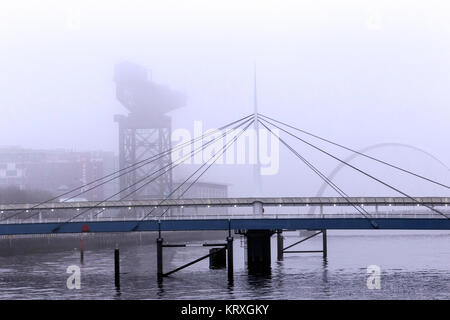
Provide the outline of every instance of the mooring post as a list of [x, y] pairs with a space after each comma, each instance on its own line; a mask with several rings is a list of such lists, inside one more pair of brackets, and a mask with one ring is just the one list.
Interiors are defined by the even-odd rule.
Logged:
[[233, 266], [233, 238], [231, 235], [231, 221], [229, 218], [228, 223], [228, 227], [227, 248], [227, 262], [228, 280], [229, 282], [233, 282], [233, 277], [234, 273]]
[[323, 246], [323, 258], [326, 259], [327, 257], [327, 233], [326, 229], [324, 229], [322, 230]]
[[277, 230], [277, 260], [279, 261], [283, 260], [283, 249], [284, 245], [283, 240], [284, 240], [282, 234], [282, 230]]
[[83, 234], [81, 235], [80, 244], [80, 263], [83, 264], [84, 262], [84, 243]]
[[120, 255], [119, 250], [117, 247], [114, 251], [114, 261], [115, 279], [115, 287], [118, 289], [120, 289]]
[[231, 283], [233, 280], [233, 276], [234, 272], [233, 267], [233, 238], [229, 236], [228, 238], [227, 236], [227, 257], [228, 279]]
[[160, 221], [158, 221], [158, 229], [157, 248], [157, 274], [158, 280], [161, 280], [163, 276], [163, 240], [161, 236], [161, 232]]

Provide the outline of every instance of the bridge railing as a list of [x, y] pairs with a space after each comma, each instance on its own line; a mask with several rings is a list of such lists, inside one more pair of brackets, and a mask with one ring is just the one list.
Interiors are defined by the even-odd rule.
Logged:
[[[176, 214], [166, 215], [161, 217], [157, 216], [148, 217], [144, 220], [190, 220], [213, 219], [262, 219], [284, 219], [288, 218], [309, 219], [315, 219], [320, 218], [324, 219], [337, 218], [363, 218], [360, 214], [354, 213], [341, 213], [319, 214], [297, 213], [266, 213], [257, 215], [250, 213], [248, 214]], [[371, 218], [425, 218], [429, 219], [431, 218], [442, 219], [442, 216], [436, 214], [423, 212], [415, 212], [407, 211], [405, 212], [387, 211], [385, 212], [371, 213]], [[63, 223], [69, 221], [67, 217], [51, 217], [47, 218], [38, 218], [24, 219], [18, 218], [8, 219], [0, 222], [2, 224], [18, 224], [41, 223]], [[111, 216], [81, 217], [69, 220], [71, 222], [85, 222], [120, 221], [137, 221], [143, 218], [139, 216]]]

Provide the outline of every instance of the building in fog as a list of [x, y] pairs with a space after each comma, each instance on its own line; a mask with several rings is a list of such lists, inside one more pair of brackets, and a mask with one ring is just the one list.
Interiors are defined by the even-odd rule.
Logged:
[[[174, 194], [172, 198], [186, 198], [228, 198], [228, 184], [223, 184], [198, 181], [190, 187], [186, 192], [186, 190], [189, 186], [191, 182], [187, 182], [187, 183], [181, 186], [181, 182], [174, 182], [174, 191], [177, 187], [178, 189]], [[191, 208], [187, 207], [185, 208], [176, 208], [171, 211], [172, 214], [181, 215], [205, 215], [212, 214], [216, 215], [221, 214], [228, 214], [228, 207], [217, 207], [211, 208], [203, 207], [199, 207]]]
[[[117, 164], [116, 158], [112, 152], [78, 152], [56, 149], [58, 150], [42, 150], [26, 149], [18, 147], [10, 147], [6, 148], [0, 148], [0, 187], [16, 186], [24, 190], [43, 190], [48, 191], [54, 195], [58, 195], [92, 181], [116, 170]], [[86, 192], [84, 195], [78, 196], [88, 200], [99, 200], [104, 198], [106, 194], [110, 194], [117, 190], [117, 184], [113, 182]]]
[[[0, 188], [12, 186], [25, 190], [38, 190], [47, 191], [56, 196], [95, 180], [118, 170], [119, 164], [118, 157], [112, 152], [95, 151], [81, 152], [69, 151], [61, 149], [45, 150], [28, 149], [17, 147], [2, 147], [0, 151]], [[188, 191], [183, 194], [183, 198], [225, 198], [228, 194], [228, 186], [224, 184], [197, 181]], [[76, 197], [76, 200], [102, 200], [119, 192], [119, 179], [116, 179]], [[178, 199], [190, 184], [189, 182], [182, 186], [171, 197]], [[59, 199], [64, 200], [84, 190], [80, 190]], [[174, 182], [172, 186], [173, 190], [180, 186], [181, 182]], [[120, 199], [118, 194], [110, 200]], [[93, 186], [83, 188], [86, 190]]]
[[190, 181], [180, 187], [181, 183], [176, 181], [174, 184], [174, 188], [179, 188], [173, 197], [177, 198], [182, 195], [182, 198], [226, 198], [228, 195], [228, 185], [215, 183], [197, 181], [195, 184], [186, 191], [187, 187], [190, 185]]

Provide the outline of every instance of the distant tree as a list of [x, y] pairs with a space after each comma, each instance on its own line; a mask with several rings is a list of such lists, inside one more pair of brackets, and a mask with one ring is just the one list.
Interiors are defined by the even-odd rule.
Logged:
[[36, 203], [44, 201], [53, 198], [53, 196], [49, 191], [34, 189], [36, 190], [22, 190], [16, 186], [9, 186], [0, 188], [0, 204], [7, 204], [30, 203]]

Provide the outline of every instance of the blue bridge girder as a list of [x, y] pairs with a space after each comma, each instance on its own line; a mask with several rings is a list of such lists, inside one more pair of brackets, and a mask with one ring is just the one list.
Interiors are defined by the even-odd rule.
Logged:
[[[103, 232], [127, 232], [158, 231], [159, 227], [163, 231], [190, 231], [213, 230], [262, 230], [301, 230], [308, 229], [312, 230], [335, 229], [339, 230], [374, 229], [369, 220], [361, 217], [341, 218], [266, 218], [262, 217], [243, 219], [239, 218], [221, 219], [168, 219], [158, 221], [154, 220], [96, 221], [82, 221], [62, 223], [32, 223], [0, 224], [0, 235], [39, 234], [51, 234], [82, 233], [87, 227], [90, 233]], [[379, 226], [377, 230], [450, 230], [450, 219], [436, 218], [375, 218], [371, 219]]]

